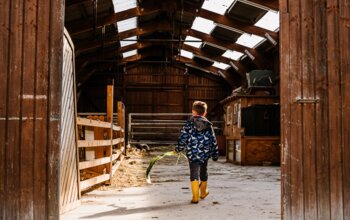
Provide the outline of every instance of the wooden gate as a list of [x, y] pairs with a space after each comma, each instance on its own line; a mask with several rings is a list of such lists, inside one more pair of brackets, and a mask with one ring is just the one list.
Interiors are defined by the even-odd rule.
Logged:
[[61, 171], [60, 176], [60, 214], [75, 207], [79, 204], [80, 193], [79, 186], [79, 177], [78, 166], [77, 153], [76, 112], [75, 76], [74, 55], [74, 46], [67, 31], [65, 31], [64, 38], [63, 54], [64, 54], [62, 77], [62, 90], [61, 121], [61, 148], [60, 153], [61, 157], [60, 164]]
[[[162, 144], [167, 145], [172, 144], [176, 144], [181, 130], [186, 121], [191, 115], [190, 113], [128, 113], [128, 144]], [[214, 130], [215, 130], [216, 134], [222, 133], [221, 132], [223, 121], [212, 121]]]

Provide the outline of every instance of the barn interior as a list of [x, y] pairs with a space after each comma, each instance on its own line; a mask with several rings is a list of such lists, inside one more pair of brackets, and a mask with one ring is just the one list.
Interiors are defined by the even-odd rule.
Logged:
[[164, 1], [120, 0], [116, 1], [106, 0], [67, 0], [65, 7], [65, 26], [71, 36], [75, 49], [76, 78], [77, 90], [78, 112], [106, 112], [106, 96], [105, 87], [114, 80], [115, 99], [124, 102], [127, 113], [189, 113], [194, 100], [201, 100], [207, 102], [209, 107], [208, 111], [210, 117], [222, 117], [223, 113], [220, 101], [232, 95], [232, 91], [240, 87], [242, 92], [248, 95], [255, 95], [247, 89], [247, 73], [253, 70], [270, 70], [274, 73], [275, 89], [269, 93], [278, 96], [279, 62], [278, 43], [279, 23], [278, 0], [263, 1], [257, 0], [248, 1], [242, 0], [214, 1], [192, 0]]
[[[225, 161], [240, 165], [269, 166], [280, 165], [281, 219], [347, 219], [350, 215], [350, 176], [346, 174], [350, 167], [349, 102], [349, 36], [350, 6], [348, 0], [76, 0], [14, 0], [0, 2], [0, 49], [0, 184], [0, 219], [59, 219], [61, 213], [79, 205], [82, 191], [96, 184], [109, 181], [123, 160], [128, 144], [149, 143], [162, 145], [170, 141], [174, 142], [184, 121], [190, 114], [193, 101], [200, 100], [208, 103], [208, 117], [214, 124], [221, 153]], [[225, 162], [232, 167], [246, 168], [251, 166], [237, 166]], [[156, 126], [166, 130], [154, 130]]]

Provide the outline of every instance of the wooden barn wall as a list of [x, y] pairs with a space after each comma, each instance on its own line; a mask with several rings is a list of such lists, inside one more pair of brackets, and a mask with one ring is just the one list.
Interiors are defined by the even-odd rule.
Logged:
[[[179, 67], [144, 64], [128, 68], [126, 74], [119, 74], [115, 78], [115, 96], [117, 100], [122, 100], [125, 104], [128, 113], [135, 112], [148, 113], [152, 112], [156, 113], [171, 112], [177, 113], [190, 112], [191, 105], [194, 100], [202, 100], [207, 102], [209, 110], [219, 107], [218, 102], [228, 96], [231, 91], [224, 81], [219, 79], [213, 79], [195, 74], [184, 74], [185, 70]], [[78, 105], [78, 112], [98, 111], [102, 112], [105, 110], [106, 100], [105, 87], [109, 80], [108, 78], [113, 78], [113, 76], [106, 77], [97, 75], [82, 89], [81, 96]]]
[[59, 150], [61, 83], [63, 28], [63, 0], [28, 0], [24, 1], [14, 0], [10, 1], [6, 0], [0, 2], [0, 101], [0, 219], [59, 219]]
[[350, 86], [350, 64], [349, 49], [350, 31], [349, 27], [350, 7], [348, 0], [305, 0], [301, 1], [289, 0], [280, 0], [281, 23], [280, 42], [281, 66], [281, 110], [282, 144], [282, 215], [284, 219], [316, 219], [339, 220], [350, 219], [350, 98], [349, 94]]

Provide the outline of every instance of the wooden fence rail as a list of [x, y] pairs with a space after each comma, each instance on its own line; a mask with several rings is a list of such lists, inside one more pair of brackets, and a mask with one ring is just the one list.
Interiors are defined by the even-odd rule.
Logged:
[[[94, 185], [106, 182], [111, 183], [112, 178], [124, 157], [126, 144], [125, 143], [125, 108], [122, 102], [118, 102], [118, 114], [114, 114], [117, 118], [117, 124], [113, 124], [113, 113], [110, 119], [107, 113], [107, 117], [101, 116], [87, 116], [87, 118], [77, 117], [77, 122], [79, 133], [79, 139], [77, 143], [79, 154], [80, 187], [80, 191], [85, 191]], [[111, 122], [106, 122], [105, 120], [109, 120]]]
[[[137, 144], [141, 143], [145, 144], [176, 144], [179, 135], [182, 128], [186, 121], [192, 114], [188, 113], [128, 113], [128, 144]], [[222, 127], [223, 121], [212, 121], [214, 130], [219, 134]]]

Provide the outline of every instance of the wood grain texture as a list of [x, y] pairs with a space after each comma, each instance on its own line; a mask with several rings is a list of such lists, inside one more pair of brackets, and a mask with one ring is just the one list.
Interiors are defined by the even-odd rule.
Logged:
[[[281, 45], [281, 104], [282, 150], [282, 219], [349, 219], [349, 178], [347, 173], [349, 169], [349, 99], [346, 92], [349, 87], [348, 77], [349, 67], [349, 3], [345, 0], [292, 1], [280, 0], [282, 22], [281, 33], [284, 37], [280, 39]], [[312, 102], [302, 102], [306, 99]], [[301, 98], [301, 102], [294, 101]]]
[[[0, 161], [0, 219], [50, 219], [58, 219], [58, 182], [53, 181], [58, 178], [59, 165], [56, 160], [58, 154], [52, 156], [49, 152], [58, 152], [59, 146], [58, 142], [59, 136], [59, 120], [50, 120], [51, 112], [59, 113], [59, 109], [54, 106], [49, 109], [49, 100], [57, 106], [60, 102], [60, 84], [59, 78], [60, 74], [62, 47], [61, 43], [63, 32], [63, 1], [55, 1], [27, 0], [29, 1], [4, 1], [0, 3], [1, 19], [1, 54], [0, 75], [1, 79], [0, 86], [0, 97], [3, 101], [0, 105]], [[55, 85], [49, 85], [50, 78]], [[56, 170], [55, 174], [49, 171]], [[53, 174], [50, 179], [49, 174]], [[47, 138], [51, 135], [51, 139]]]
[[0, 77], [1, 81], [0, 92], [0, 100], [2, 100], [0, 103], [0, 219], [6, 219], [6, 195], [7, 185], [6, 181], [7, 171], [6, 167], [7, 161], [7, 150], [8, 146], [7, 141], [7, 131], [8, 97], [8, 78], [9, 68], [8, 64], [9, 58], [9, 47], [10, 21], [9, 17], [10, 9], [10, 1], [0, 1], [0, 30], [2, 34], [0, 36], [0, 50], [3, 51], [0, 57]]
[[339, 31], [340, 49], [340, 67], [341, 77], [342, 109], [342, 139], [343, 147], [342, 151], [343, 169], [343, 200], [344, 218], [350, 218], [350, 175], [348, 175], [350, 168], [350, 103], [350, 97], [348, 94], [350, 87], [350, 79], [349, 75], [350, 71], [350, 25], [350, 1], [339, 1], [339, 14], [340, 16], [339, 27], [341, 31]]

